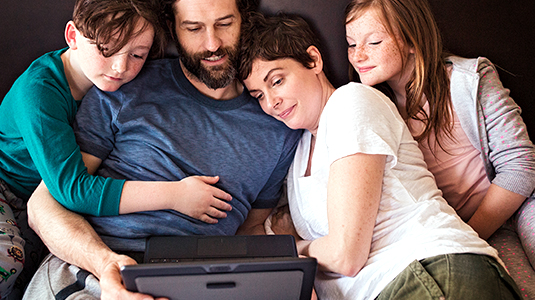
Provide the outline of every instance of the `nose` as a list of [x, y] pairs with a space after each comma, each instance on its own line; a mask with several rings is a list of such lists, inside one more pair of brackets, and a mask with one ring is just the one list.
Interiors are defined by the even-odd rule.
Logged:
[[267, 95], [266, 97], [266, 101], [269, 108], [273, 109], [277, 109], [280, 105], [282, 101], [282, 98], [274, 95]]
[[221, 39], [218, 35], [216, 31], [212, 29], [213, 30], [207, 30], [205, 45], [205, 46], [208, 51], [215, 52], [220, 48], [222, 44], [222, 40]]
[[368, 57], [363, 47], [355, 47], [353, 48], [349, 48], [348, 51], [348, 56], [351, 62], [361, 62], [367, 59]]
[[112, 62], [112, 70], [119, 74], [123, 73], [127, 70], [128, 66], [128, 55], [126, 54], [117, 54], [113, 56], [112, 57], [113, 61]]

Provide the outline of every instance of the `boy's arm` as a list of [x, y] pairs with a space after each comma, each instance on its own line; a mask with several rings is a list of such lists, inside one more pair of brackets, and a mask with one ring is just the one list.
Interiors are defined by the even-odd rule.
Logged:
[[89, 174], [94, 175], [98, 168], [102, 162], [102, 160], [98, 158], [97, 157], [82, 151], [82, 158], [86, 167], [87, 167], [88, 171]]
[[[233, 206], [223, 201], [229, 201], [233, 198], [229, 194], [213, 186], [218, 181], [218, 177], [198, 176], [191, 176], [177, 182], [156, 182], [126, 181], [123, 187], [119, 208], [119, 213], [122, 214], [145, 211], [173, 209], [210, 224], [218, 223], [217, 218], [224, 218], [228, 215], [223, 211], [230, 211]], [[89, 174], [94, 174], [102, 162], [100, 158], [82, 151], [82, 157]]]

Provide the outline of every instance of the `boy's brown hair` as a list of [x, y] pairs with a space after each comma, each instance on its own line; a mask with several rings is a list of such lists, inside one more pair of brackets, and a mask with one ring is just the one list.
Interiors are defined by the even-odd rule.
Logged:
[[[166, 44], [166, 37], [162, 25], [163, 8], [160, 0], [77, 0], [75, 4], [73, 15], [73, 21], [77, 29], [87, 38], [96, 44], [97, 47], [105, 57], [109, 57], [115, 54], [127, 44], [130, 39], [146, 29], [146, 26], [151, 26], [154, 30], [154, 37], [150, 55], [153, 58], [162, 56], [164, 52]], [[147, 21], [141, 31], [135, 32], [136, 26], [141, 18]]]
[[240, 60], [239, 65], [238, 75], [241, 80], [245, 80], [250, 75], [254, 60], [259, 59], [270, 61], [286, 58], [290, 58], [295, 60], [307, 68], [312, 68], [314, 62], [306, 50], [311, 46], [316, 46], [319, 50], [319, 42], [312, 30], [306, 21], [299, 16], [282, 14], [275, 16], [266, 16], [257, 12], [253, 12], [248, 17], [243, 27], [241, 38]]

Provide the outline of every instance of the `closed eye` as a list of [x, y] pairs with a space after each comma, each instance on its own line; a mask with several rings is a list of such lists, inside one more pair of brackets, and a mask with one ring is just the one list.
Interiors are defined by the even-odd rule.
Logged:
[[382, 43], [382, 39], [381, 41], [373, 42], [370, 43], [370, 45], [378, 45]]
[[250, 93], [252, 97], [256, 98], [259, 101], [263, 99], [264, 94], [260, 92], [256, 93], [252, 92], [254, 93]]

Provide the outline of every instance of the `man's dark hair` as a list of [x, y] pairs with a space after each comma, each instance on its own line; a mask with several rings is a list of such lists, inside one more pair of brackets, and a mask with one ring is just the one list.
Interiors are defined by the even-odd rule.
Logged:
[[[164, 8], [164, 16], [169, 25], [168, 27], [171, 32], [168, 34], [174, 37], [174, 32], [172, 32], [175, 28], [174, 5], [178, 0], [161, 0]], [[236, 3], [241, 16], [242, 22], [245, 21], [248, 14], [253, 11], [256, 11], [259, 5], [259, 0], [236, 0]]]

